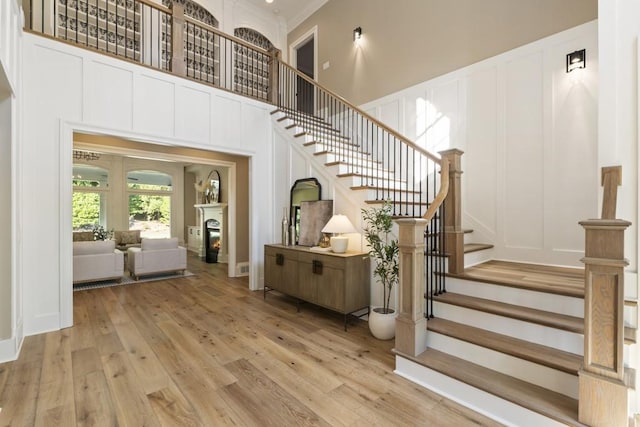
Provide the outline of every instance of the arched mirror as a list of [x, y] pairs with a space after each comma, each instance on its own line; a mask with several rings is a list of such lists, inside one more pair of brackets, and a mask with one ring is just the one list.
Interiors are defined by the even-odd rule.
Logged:
[[321, 185], [316, 178], [305, 178], [296, 180], [294, 184], [291, 188], [290, 197], [290, 224], [293, 224], [295, 228], [295, 235], [291, 237], [293, 244], [298, 244], [300, 228], [300, 212], [301, 202], [308, 201], [316, 201], [321, 200]]

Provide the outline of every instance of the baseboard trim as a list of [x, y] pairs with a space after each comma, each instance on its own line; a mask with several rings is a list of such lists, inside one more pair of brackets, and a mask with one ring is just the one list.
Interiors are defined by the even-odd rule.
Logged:
[[8, 339], [2, 340], [0, 342], [0, 363], [15, 361], [18, 357], [19, 351], [20, 346], [17, 337], [13, 337]]

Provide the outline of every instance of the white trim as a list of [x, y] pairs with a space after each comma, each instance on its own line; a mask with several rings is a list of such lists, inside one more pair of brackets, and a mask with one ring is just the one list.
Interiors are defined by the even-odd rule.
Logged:
[[4, 340], [0, 340], [0, 363], [3, 363], [12, 361], [17, 360], [19, 351], [19, 344], [15, 336]]
[[317, 81], [318, 75], [318, 29], [317, 24], [308, 31], [303, 34], [297, 39], [289, 45], [289, 61], [292, 66], [297, 70], [297, 55], [295, 54], [298, 48], [308, 42], [312, 37], [314, 42], [314, 62], [313, 79]]
[[[59, 197], [61, 202], [59, 222], [59, 263], [60, 267], [59, 286], [60, 310], [59, 323], [61, 328], [73, 326], [73, 303], [72, 244], [71, 239], [64, 237], [71, 235], [72, 197], [73, 187], [68, 177], [72, 176], [73, 163], [71, 154], [74, 147], [73, 132], [78, 132], [114, 136], [126, 139], [158, 145], [181, 147], [175, 139], [163, 137], [154, 137], [128, 132], [61, 120], [60, 125], [60, 192]], [[166, 153], [154, 153], [153, 156], [159, 159], [178, 161], [187, 163], [192, 162], [208, 165], [229, 167], [229, 187], [228, 214], [232, 219], [236, 213], [236, 164], [232, 162]], [[228, 277], [236, 277], [236, 221], [229, 221], [228, 234]], [[75, 146], [80, 148], [105, 149], [115, 154], [126, 155], [149, 155], [148, 151], [128, 148], [113, 147], [79, 141]], [[212, 152], [219, 151], [210, 147], [189, 147]], [[251, 250], [248, 263], [252, 262]]]

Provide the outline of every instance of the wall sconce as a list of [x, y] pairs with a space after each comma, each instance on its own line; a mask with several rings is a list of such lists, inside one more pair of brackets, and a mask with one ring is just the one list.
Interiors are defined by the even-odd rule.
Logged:
[[576, 69], [586, 68], [586, 49], [581, 49], [583, 50], [578, 50], [571, 53], [567, 54], [566, 59], [566, 72], [568, 73]]
[[362, 36], [362, 28], [360, 27], [358, 27], [353, 30], [353, 38], [354, 42], [357, 42]]

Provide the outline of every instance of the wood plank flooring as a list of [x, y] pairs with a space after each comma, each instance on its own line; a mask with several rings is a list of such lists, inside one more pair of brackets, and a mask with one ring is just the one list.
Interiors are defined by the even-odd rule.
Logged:
[[197, 275], [191, 277], [84, 291], [74, 293], [74, 327], [63, 330], [26, 338], [18, 361], [0, 364], [0, 426], [257, 426], [269, 425], [366, 426], [497, 426], [495, 422], [393, 374], [394, 364], [393, 341], [384, 342], [372, 339], [365, 322], [353, 320], [345, 333], [340, 315], [306, 304], [298, 312], [292, 299], [272, 291], [263, 302], [262, 292], [249, 292], [247, 278], [231, 279], [226, 277], [226, 265], [202, 263], [194, 258], [189, 258], [189, 269]]

